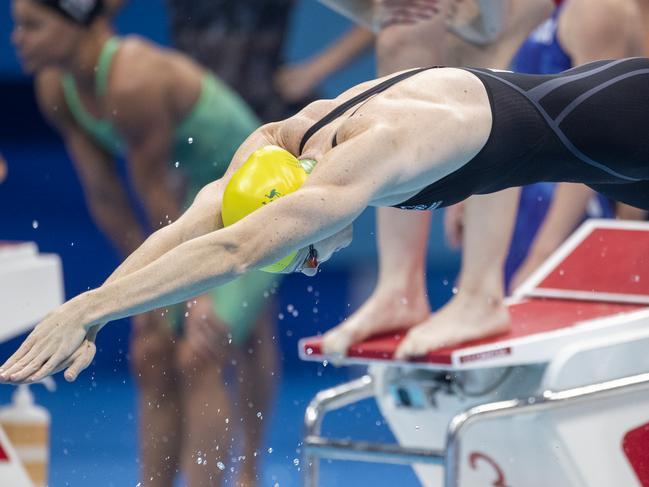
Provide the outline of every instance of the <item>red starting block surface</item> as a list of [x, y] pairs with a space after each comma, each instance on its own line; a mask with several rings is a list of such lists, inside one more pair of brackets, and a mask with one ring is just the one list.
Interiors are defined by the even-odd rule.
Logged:
[[[605, 220], [590, 220], [583, 224], [515, 293], [508, 305], [512, 320], [512, 330], [508, 333], [451, 347], [439, 349], [415, 360], [401, 363], [434, 368], [459, 369], [516, 365], [550, 361], [558, 349], [580, 339], [602, 336], [621, 329], [627, 330], [637, 327], [646, 327], [649, 319], [649, 223]], [[393, 354], [403, 336], [399, 332], [372, 338], [352, 346], [344, 359], [336, 359], [338, 363], [353, 364], [381, 361], [393, 361]], [[300, 341], [300, 356], [306, 360], [320, 361], [333, 358], [322, 354], [320, 337], [311, 337]]]

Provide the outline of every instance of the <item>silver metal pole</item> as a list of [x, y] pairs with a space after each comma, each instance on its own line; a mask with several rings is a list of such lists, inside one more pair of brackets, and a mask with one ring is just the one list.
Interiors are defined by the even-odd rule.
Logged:
[[319, 457], [324, 457], [333, 459], [382, 463], [403, 464], [408, 465], [416, 463], [422, 463], [440, 465], [444, 462], [444, 452], [434, 450], [401, 446], [397, 444], [391, 444], [324, 438], [316, 436], [305, 438], [304, 448], [309, 452]]
[[309, 439], [316, 438], [320, 435], [322, 422], [327, 412], [374, 396], [373, 381], [372, 376], [366, 375], [360, 378], [320, 392], [315, 397], [310, 403], [305, 412], [304, 425], [305, 440], [304, 445], [304, 462], [303, 471], [305, 487], [317, 487], [319, 480], [319, 458], [323, 455], [318, 455], [315, 450], [310, 450], [308, 446]]

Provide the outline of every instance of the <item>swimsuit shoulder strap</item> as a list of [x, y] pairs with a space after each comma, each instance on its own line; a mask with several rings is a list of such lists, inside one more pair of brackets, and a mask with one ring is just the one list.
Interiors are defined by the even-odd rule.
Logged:
[[374, 95], [384, 91], [395, 84], [414, 75], [426, 70], [440, 67], [434, 65], [433, 67], [419, 68], [407, 71], [383, 81], [371, 88], [351, 98], [332, 110], [307, 130], [303, 136], [299, 148], [299, 153], [301, 154], [308, 140], [319, 130], [336, 119], [341, 116], [351, 108], [364, 101]]
[[120, 42], [119, 37], [111, 37], [105, 44], [101, 51], [97, 65], [97, 71], [95, 80], [97, 97], [102, 98], [107, 91], [111, 65], [113, 57], [119, 48]]

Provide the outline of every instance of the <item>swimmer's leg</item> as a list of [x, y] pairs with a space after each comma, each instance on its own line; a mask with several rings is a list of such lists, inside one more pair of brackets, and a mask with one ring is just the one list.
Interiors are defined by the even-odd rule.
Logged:
[[140, 474], [142, 483], [148, 487], [171, 487], [179, 468], [180, 436], [181, 427], [180, 402], [176, 382], [175, 369], [168, 359], [175, 352], [174, 337], [168, 323], [157, 311], [133, 317], [133, 332], [130, 353], [130, 363], [138, 388]]
[[262, 445], [264, 432], [271, 421], [270, 412], [278, 374], [278, 354], [274, 323], [275, 309], [272, 303], [262, 308], [251, 334], [247, 340], [238, 347], [239, 351], [236, 370], [238, 383], [237, 392], [238, 413], [236, 417], [242, 420], [244, 437], [243, 454], [245, 458], [239, 469], [239, 487], [253, 487], [260, 484], [258, 468], [262, 455]]
[[[181, 455], [181, 463], [187, 487], [207, 487], [221, 485], [223, 474], [222, 469], [217, 466], [217, 461], [225, 465], [230, 465], [230, 452], [236, 427], [233, 423], [231, 400], [226, 387], [223, 370], [224, 362], [231, 360], [227, 353], [222, 354], [222, 360], [198, 356], [190, 344], [186, 339], [181, 339], [178, 344], [176, 359], [178, 382], [182, 405], [183, 433]], [[228, 347], [225, 342], [221, 348], [225, 351]]]
[[504, 283], [503, 268], [509, 245], [517, 211], [520, 190], [515, 188], [485, 196], [475, 196], [467, 200], [464, 215], [464, 234], [462, 267], [458, 283], [458, 292], [448, 303], [424, 322], [411, 330], [401, 344], [396, 353], [397, 359], [423, 355], [432, 350], [504, 332], [510, 329], [508, 312], [504, 304]]
[[325, 334], [323, 341], [324, 351], [328, 354], [345, 355], [349, 346], [373, 335], [414, 326], [426, 320], [430, 314], [430, 309], [427, 296], [425, 274], [425, 260], [431, 216], [429, 211], [408, 211], [391, 208], [380, 208], [377, 212], [377, 238], [379, 250], [379, 273], [377, 285], [369, 299], [354, 313], [342, 323]]

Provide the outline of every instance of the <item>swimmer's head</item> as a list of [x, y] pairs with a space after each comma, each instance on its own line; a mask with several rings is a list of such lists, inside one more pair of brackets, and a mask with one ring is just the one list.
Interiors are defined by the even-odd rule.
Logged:
[[12, 12], [14, 20], [14, 29], [12, 35], [12, 39], [25, 71], [32, 73], [49, 66], [66, 67], [84, 40], [84, 36], [97, 19], [101, 17], [105, 9], [103, 0], [13, 0]]
[[[285, 149], [270, 145], [255, 151], [233, 175], [224, 190], [222, 205], [222, 218], [225, 226], [231, 225], [256, 210], [300, 188], [315, 166], [315, 160], [299, 160]], [[317, 271], [318, 264], [328, 259], [335, 251], [348, 245], [351, 239], [351, 225], [349, 229], [300, 250], [290, 253], [279, 261], [263, 268], [265, 272], [280, 273], [303, 272], [307, 274]]]

